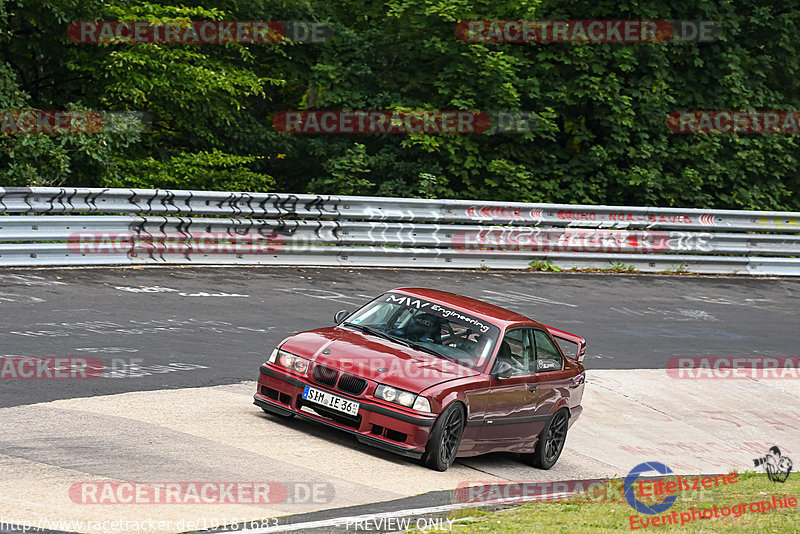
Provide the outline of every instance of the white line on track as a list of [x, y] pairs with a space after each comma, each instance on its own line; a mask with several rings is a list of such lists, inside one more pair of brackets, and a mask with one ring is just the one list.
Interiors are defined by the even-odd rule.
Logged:
[[248, 534], [265, 534], [277, 532], [284, 532], [329, 527], [340, 527], [349, 523], [369, 521], [374, 524], [376, 520], [410, 516], [417, 516], [485, 505], [492, 505], [513, 503], [514, 504], [523, 504], [531, 502], [553, 500], [557, 497], [561, 498], [568, 497], [572, 493], [561, 492], [547, 495], [538, 496], [534, 499], [515, 499], [506, 501], [496, 500], [489, 502], [474, 502], [453, 504], [422, 508], [401, 510], [396, 511], [335, 518], [294, 524], [278, 525], [253, 529], [235, 530], [228, 530]]

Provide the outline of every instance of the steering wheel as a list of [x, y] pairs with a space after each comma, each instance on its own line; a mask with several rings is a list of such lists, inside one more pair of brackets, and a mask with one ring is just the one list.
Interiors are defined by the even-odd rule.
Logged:
[[463, 336], [460, 337], [452, 336], [455, 337], [454, 346], [457, 348], [466, 352], [471, 352], [471, 350], [476, 343], [470, 342], [469, 337], [474, 333], [469, 329], [467, 329]]

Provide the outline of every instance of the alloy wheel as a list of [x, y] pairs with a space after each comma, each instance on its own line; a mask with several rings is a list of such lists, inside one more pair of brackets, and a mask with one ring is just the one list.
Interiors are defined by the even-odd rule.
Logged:
[[567, 419], [563, 411], [559, 411], [555, 415], [545, 440], [545, 460], [549, 463], [555, 460], [560, 453], [565, 441], [567, 430]]

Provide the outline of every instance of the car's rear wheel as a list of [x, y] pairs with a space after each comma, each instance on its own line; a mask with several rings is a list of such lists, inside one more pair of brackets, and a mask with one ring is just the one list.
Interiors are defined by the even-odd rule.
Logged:
[[435, 422], [426, 447], [426, 451], [422, 458], [423, 463], [429, 468], [439, 471], [446, 471], [455, 460], [460, 444], [465, 424], [465, 411], [459, 402], [453, 402], [445, 408]]
[[547, 470], [553, 467], [559, 458], [565, 444], [568, 427], [568, 413], [566, 409], [561, 409], [555, 413], [540, 434], [534, 453], [530, 454], [528, 460], [533, 465], [538, 468]]

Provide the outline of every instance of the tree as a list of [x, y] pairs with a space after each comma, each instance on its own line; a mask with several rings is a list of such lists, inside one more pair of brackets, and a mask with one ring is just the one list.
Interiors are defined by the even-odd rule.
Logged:
[[[674, 110], [800, 110], [798, 2], [715, 0], [698, 4], [689, 0], [579, 3], [556, 0], [507, 1], [397, 0], [378, 2], [332, 0], [180, 3], [118, 0], [112, 2], [61, 0], [31, 3], [13, 0], [0, 5], [0, 109], [82, 109], [147, 112], [153, 121], [145, 133], [54, 136], [0, 134], [0, 183], [7, 185], [104, 185], [416, 196], [430, 196], [498, 200], [800, 210], [797, 135], [676, 135], [666, 127], [666, 116]], [[276, 132], [270, 124], [275, 113], [291, 110], [438, 110], [529, 111], [537, 116], [534, 130], [526, 132], [462, 135], [334, 134], [293, 135]], [[457, 22], [478, 19], [578, 19], [713, 20], [722, 25], [716, 42], [604, 43], [468, 43], [456, 37]], [[329, 25], [334, 35], [324, 42], [258, 44], [75, 44], [64, 29], [75, 20], [247, 20], [312, 21]]]

